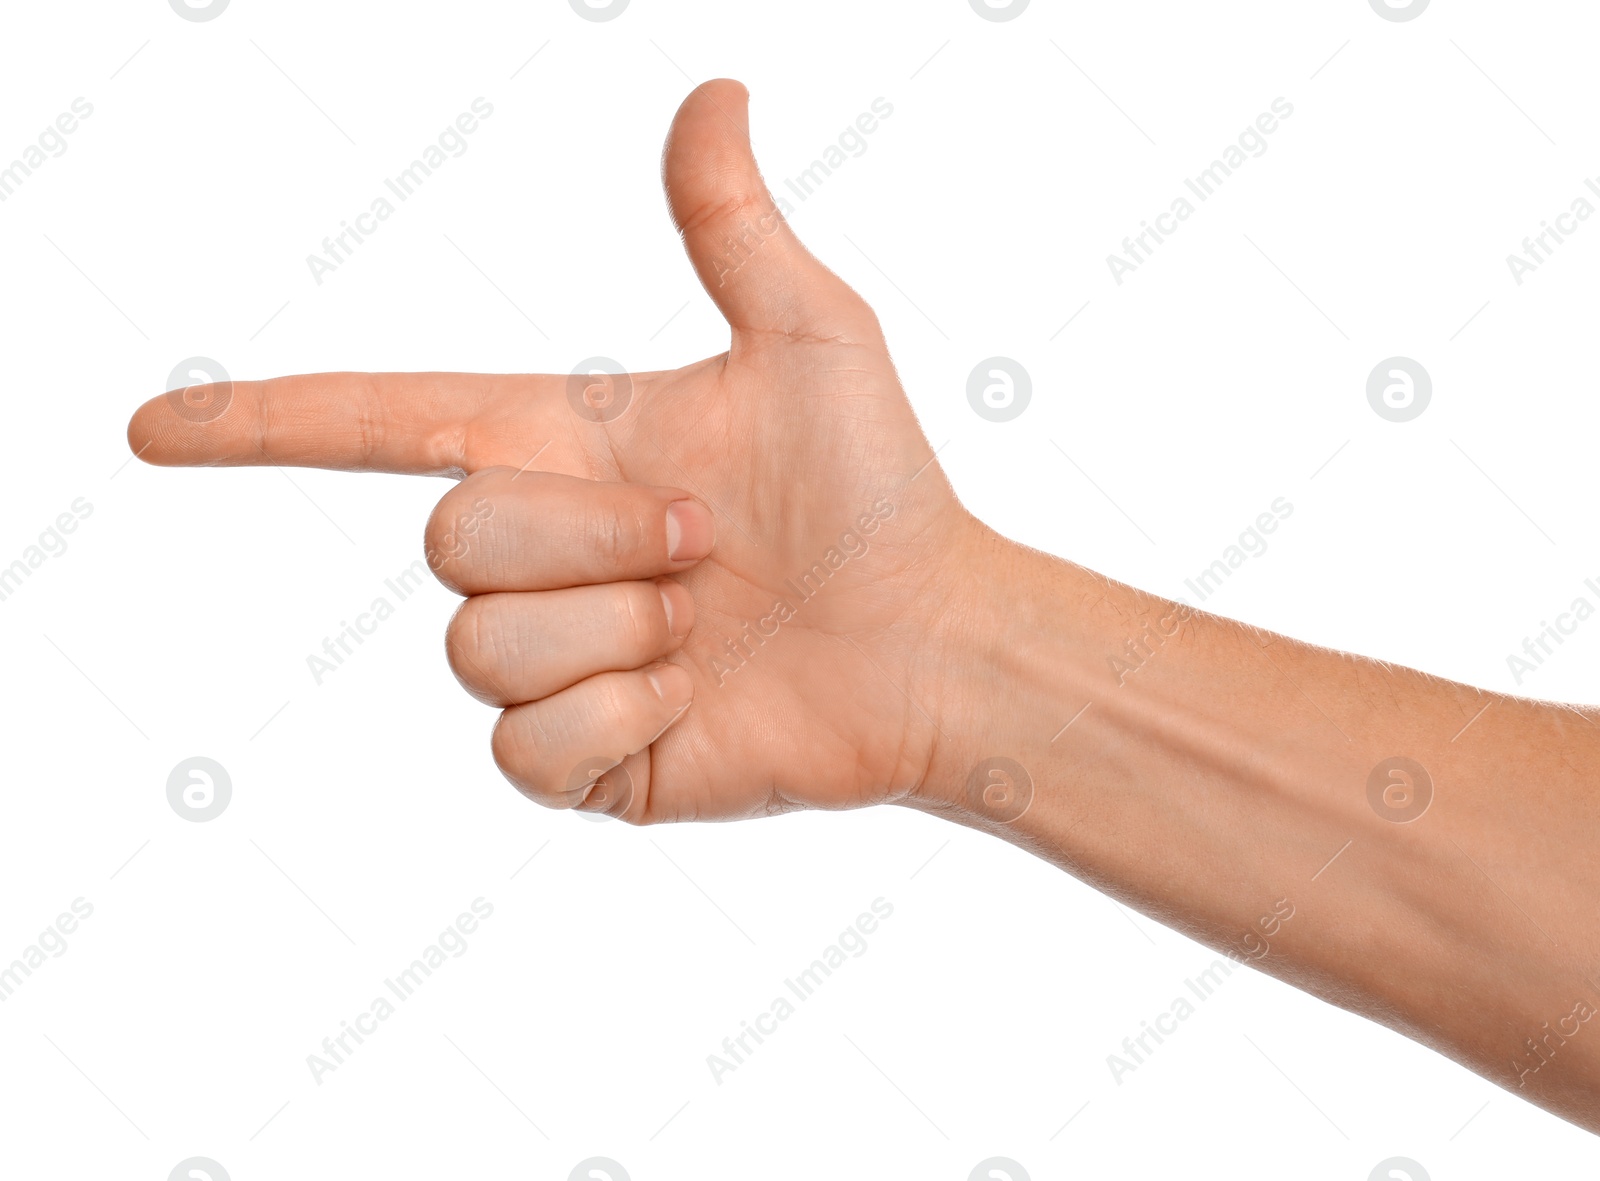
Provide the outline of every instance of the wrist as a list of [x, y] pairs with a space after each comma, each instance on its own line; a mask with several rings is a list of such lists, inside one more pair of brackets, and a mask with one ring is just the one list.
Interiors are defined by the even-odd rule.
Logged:
[[1109, 585], [1090, 571], [1012, 542], [977, 522], [957, 568], [961, 587], [948, 598], [937, 642], [928, 648], [922, 682], [935, 728], [925, 774], [906, 804], [982, 828], [1011, 828], [1035, 807], [1048, 767], [1053, 791], [1063, 790], [1059, 759], [1060, 739], [1092, 696], [1103, 691], [1110, 675], [1104, 609], [1097, 607]]

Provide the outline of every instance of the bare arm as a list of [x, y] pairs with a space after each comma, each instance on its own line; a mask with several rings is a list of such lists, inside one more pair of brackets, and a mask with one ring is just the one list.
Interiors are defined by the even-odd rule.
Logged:
[[[941, 688], [940, 747], [919, 805], [1004, 836], [1169, 925], [1318, 996], [1390, 1026], [1593, 1132], [1600, 1127], [1600, 944], [1595, 925], [1600, 906], [1600, 713], [1492, 694], [1404, 668], [1313, 647], [1155, 598], [991, 536], [980, 543], [971, 562], [985, 573], [966, 615], [967, 653]], [[988, 758], [1012, 758], [1027, 774], [1011, 792]]]

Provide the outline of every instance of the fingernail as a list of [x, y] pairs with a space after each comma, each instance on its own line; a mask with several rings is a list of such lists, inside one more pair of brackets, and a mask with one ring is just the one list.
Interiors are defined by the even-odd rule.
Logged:
[[668, 556], [672, 561], [698, 561], [710, 553], [714, 542], [715, 526], [709, 510], [695, 500], [683, 499], [671, 503], [667, 508], [666, 525]]
[[680, 711], [686, 708], [693, 698], [693, 682], [688, 673], [677, 665], [667, 662], [653, 666], [647, 673], [647, 677], [660, 702], [670, 710]]
[[658, 590], [661, 596], [669, 632], [674, 638], [681, 639], [689, 632], [687, 613], [680, 614], [675, 611], [672, 588], [675, 584], [668, 579], [658, 583]]

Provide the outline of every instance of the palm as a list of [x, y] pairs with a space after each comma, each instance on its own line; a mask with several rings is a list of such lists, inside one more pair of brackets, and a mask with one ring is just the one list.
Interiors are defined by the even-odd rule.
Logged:
[[636, 787], [647, 778], [651, 819], [729, 818], [804, 806], [839, 808], [875, 802], [909, 781], [902, 745], [928, 723], [907, 695], [918, 638], [930, 635], [929, 603], [916, 601], [905, 573], [938, 562], [937, 541], [962, 513], [935, 469], [922, 470], [932, 457], [878, 340], [811, 342], [769, 337], [751, 351], [635, 380], [636, 413], [619, 418], [601, 444], [573, 439], [562, 460], [590, 466], [574, 474], [684, 487], [714, 506], [718, 543], [710, 558], [680, 579], [694, 595], [698, 620], [679, 660], [696, 678], [695, 708], [627, 769]]

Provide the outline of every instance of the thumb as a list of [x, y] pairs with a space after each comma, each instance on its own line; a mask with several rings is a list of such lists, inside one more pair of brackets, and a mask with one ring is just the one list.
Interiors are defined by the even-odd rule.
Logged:
[[775, 203], [759, 173], [749, 137], [748, 92], [738, 81], [719, 79], [700, 84], [683, 102], [670, 129], [663, 156], [663, 178], [670, 210], [702, 284], [735, 332], [778, 332], [787, 335], [828, 335], [868, 329], [877, 336], [875, 317], [858, 295], [802, 246]]

